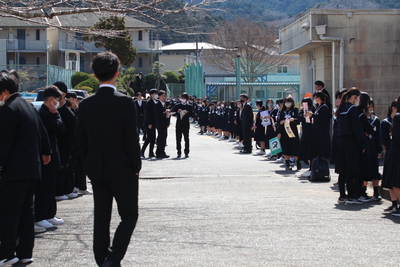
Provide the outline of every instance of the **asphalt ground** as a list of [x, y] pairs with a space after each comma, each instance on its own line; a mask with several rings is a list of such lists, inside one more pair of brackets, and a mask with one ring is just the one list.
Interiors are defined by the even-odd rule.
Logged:
[[[391, 204], [386, 200], [355, 205], [337, 204], [338, 188], [333, 185], [338, 177], [332, 172], [332, 181], [328, 183], [311, 183], [305, 178], [298, 177], [299, 172], [286, 172], [281, 165], [260, 156], [239, 154], [232, 143], [217, 140], [212, 137], [197, 134], [199, 128], [191, 126], [191, 150], [189, 158], [176, 159], [174, 124], [169, 129], [167, 152], [171, 157], [167, 159], [144, 159], [140, 183], [140, 217], [122, 266], [261, 266], [399, 266], [400, 259], [399, 228], [400, 218], [383, 212], [383, 208]], [[76, 199], [59, 202], [57, 215], [65, 220], [65, 224], [36, 236], [34, 254], [35, 262], [29, 266], [95, 266], [92, 250], [93, 206], [92, 196], [85, 195]], [[118, 211], [114, 207], [111, 233], [119, 223]]]

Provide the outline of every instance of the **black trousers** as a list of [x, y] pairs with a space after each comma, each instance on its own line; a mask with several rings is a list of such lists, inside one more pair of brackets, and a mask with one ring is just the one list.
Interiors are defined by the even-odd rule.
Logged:
[[185, 145], [184, 153], [187, 154], [189, 154], [190, 150], [189, 135], [189, 129], [184, 129], [180, 127], [177, 127], [176, 130], [176, 140], [177, 154], [181, 155], [181, 151], [182, 149], [181, 144], [182, 136], [183, 134]]
[[159, 127], [161, 128], [157, 128], [157, 143], [156, 156], [161, 156], [166, 155], [165, 151], [167, 136], [167, 128], [165, 127]]
[[75, 187], [81, 190], [87, 190], [86, 174], [85, 173], [83, 169], [83, 161], [80, 155], [78, 155], [77, 166], [76, 164], [75, 175]]
[[156, 139], [156, 131], [153, 125], [152, 129], [146, 129], [147, 136], [144, 143], [142, 148], [141, 153], [144, 154], [148, 145], [150, 144], [150, 148], [149, 155], [150, 155], [154, 154], [154, 147]]
[[250, 126], [250, 128], [242, 127], [243, 137], [243, 142], [244, 148], [243, 150], [247, 152], [251, 152], [252, 150], [252, 141], [251, 143], [252, 135], [252, 130]]
[[[106, 258], [117, 263], [122, 260], [126, 252], [138, 218], [138, 176], [134, 176], [130, 179], [111, 181], [92, 181], [94, 202], [94, 231], [93, 248], [96, 262], [100, 267]], [[117, 203], [118, 210], [121, 220], [115, 232], [111, 248], [110, 246], [110, 224], [112, 212], [112, 207], [114, 197]]]
[[57, 171], [46, 170], [42, 170], [41, 175], [41, 179], [38, 183], [35, 194], [35, 220], [36, 222], [44, 220], [53, 218], [56, 214], [57, 209], [55, 197], [56, 197], [56, 189]]
[[57, 181], [56, 192], [56, 196], [60, 196], [72, 193], [74, 188], [75, 180], [74, 182], [74, 177], [71, 171], [70, 167], [65, 167], [58, 171], [57, 174]]
[[[34, 245], [34, 221], [33, 196], [36, 189], [37, 181], [33, 180], [7, 181], [0, 181], [0, 236], [1, 240], [0, 249], [0, 259], [11, 258], [15, 257], [15, 255], [20, 258], [31, 258]], [[17, 239], [19, 238], [18, 246], [17, 243]]]

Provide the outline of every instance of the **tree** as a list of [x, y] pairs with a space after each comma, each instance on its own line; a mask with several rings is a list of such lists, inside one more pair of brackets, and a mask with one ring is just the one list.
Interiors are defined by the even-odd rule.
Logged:
[[97, 92], [97, 91], [99, 87], [99, 83], [97, 79], [92, 76], [88, 79], [83, 81], [74, 87], [74, 89], [79, 89], [83, 87], [89, 87], [93, 89], [92, 91], [93, 93]]
[[[205, 58], [205, 61], [219, 71], [230, 73], [235, 73], [235, 58], [240, 56], [240, 72], [246, 74], [256, 74], [251, 76], [242, 75], [242, 79], [247, 83], [253, 83], [258, 79], [257, 75], [266, 74], [277, 66], [288, 64], [291, 58], [285, 56], [280, 56], [275, 41], [277, 38], [275, 29], [268, 25], [260, 25], [254, 22], [243, 19], [237, 19], [234, 21], [228, 21], [216, 29], [216, 33], [212, 36], [210, 41], [217, 48], [209, 50]], [[249, 86], [249, 97], [252, 98], [253, 92], [253, 88]]]
[[[84, 34], [94, 34], [90, 29], [83, 29], [67, 26], [62, 26], [53, 19], [56, 16], [87, 13], [120, 14], [128, 14], [138, 16], [149, 19], [162, 25], [168, 27], [167, 23], [162, 21], [155, 15], [166, 15], [183, 13], [189, 11], [202, 10], [209, 4], [226, 1], [224, 0], [206, 0], [190, 1], [190, 3], [186, 3], [181, 7], [174, 6], [166, 8], [161, 5], [168, 2], [170, 0], [140, 0], [118, 1], [99, 0], [95, 1], [91, 0], [71, 1], [37, 0], [16, 0], [14, 1], [2, 1], [0, 7], [0, 12], [2, 17], [11, 17], [37, 24], [38, 23], [68, 31], [80, 32]], [[102, 34], [109, 37], [118, 35], [118, 32], [106, 30], [98, 30], [95, 34]], [[47, 18], [45, 19], [36, 19], [38, 18]]]
[[84, 38], [85, 41], [94, 41], [97, 48], [102, 47], [109, 51], [111, 51], [117, 55], [120, 61], [123, 66], [130, 66], [135, 60], [136, 52], [136, 48], [132, 44], [132, 40], [130, 36], [126, 30], [124, 17], [112, 16], [110, 17], [104, 17], [99, 19], [99, 22], [95, 23], [92, 29], [102, 29], [119, 32], [116, 37], [108, 37], [100, 35], [86, 35]]
[[147, 90], [149, 90], [155, 88], [156, 80], [156, 75], [153, 73], [149, 73], [146, 77], [146, 79], [145, 86]]
[[178, 69], [179, 74], [178, 79], [179, 77], [179, 82], [181, 83], [185, 83], [185, 66], [182, 66], [182, 67]]
[[38, 74], [33, 67], [22, 67], [22, 68], [18, 70], [19, 80], [21, 91], [31, 91], [35, 89], [39, 81], [39, 76]]
[[[162, 75], [162, 68], [164, 65], [164, 64], [158, 61], [155, 61], [153, 64], [153, 68], [155, 76], [155, 88], [160, 89], [161, 81], [165, 76]], [[163, 87], [165, 87], [164, 85]], [[161, 89], [163, 89], [162, 87]]]

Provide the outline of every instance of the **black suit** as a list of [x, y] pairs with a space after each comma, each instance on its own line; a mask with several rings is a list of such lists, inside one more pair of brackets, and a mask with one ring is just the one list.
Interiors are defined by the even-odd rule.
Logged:
[[[146, 128], [147, 136], [142, 148], [141, 153], [144, 154], [147, 147], [150, 143], [150, 147], [149, 156], [154, 156], [154, 147], [156, 139], [155, 122], [155, 104], [159, 102], [152, 99], [147, 100], [146, 109], [144, 120], [144, 127]], [[150, 124], [151, 125], [151, 129], [149, 129]]]
[[71, 174], [69, 167], [74, 146], [76, 134], [76, 123], [77, 119], [74, 113], [65, 104], [59, 108], [58, 111], [65, 126], [65, 130], [64, 134], [60, 137], [59, 144], [60, 157], [62, 169], [58, 173], [57, 186], [57, 190], [56, 195], [59, 196], [66, 194], [72, 193], [75, 183], [74, 178]]
[[148, 127], [144, 127], [144, 121], [146, 109], [146, 101], [142, 100], [141, 99], [141, 104], [139, 104], [139, 100], [136, 100], [135, 102], [137, 122], [138, 126], [138, 130], [141, 130], [143, 134], [144, 135], [143, 140], [145, 140], [146, 128]]
[[167, 119], [166, 109], [166, 105], [159, 101], [155, 106], [155, 126], [157, 130], [157, 143], [156, 156], [159, 157], [164, 156], [166, 155], [165, 150], [167, 135], [167, 131], [170, 121], [168, 117]]
[[193, 106], [192, 106], [188, 104], [176, 104], [172, 110], [174, 112], [176, 112], [181, 109], [181, 110], [185, 110], [189, 113], [187, 113], [181, 118], [180, 114], [176, 113], [177, 120], [176, 123], [176, 138], [177, 154], [181, 156], [181, 143], [182, 135], [183, 135], [185, 143], [185, 149], [184, 151], [185, 155], [189, 154], [190, 150], [189, 139], [189, 133], [190, 125], [189, 118], [192, 117], [193, 111]]
[[[100, 87], [96, 94], [82, 101], [79, 107], [78, 128], [78, 138], [79, 150], [84, 161], [84, 169], [92, 183], [94, 198], [94, 235], [93, 246], [96, 261], [98, 265], [102, 265], [106, 257], [114, 262], [120, 262], [125, 254], [138, 218], [138, 174], [141, 168], [139, 137], [137, 130], [136, 114], [134, 100], [116, 91], [111, 87]], [[117, 229], [111, 247], [110, 242], [109, 230], [112, 211], [113, 198], [115, 198], [118, 206], [118, 210], [122, 220]]]
[[243, 141], [244, 149], [242, 149], [246, 152], [251, 152], [252, 150], [251, 137], [252, 139], [252, 129], [254, 118], [253, 111], [250, 103], [248, 102], [247, 102], [243, 104], [243, 109], [241, 115], [241, 122], [243, 137]]
[[58, 146], [58, 139], [64, 134], [65, 128], [64, 124], [60, 117], [59, 113], [52, 114], [48, 108], [48, 107], [43, 104], [39, 110], [39, 115], [47, 131], [52, 150], [52, 154], [50, 163], [42, 167], [42, 178], [38, 184], [35, 194], [35, 222], [53, 218], [56, 214], [56, 191], [57, 171], [61, 170], [61, 165]]
[[[0, 110], [0, 213], [0, 235], [1, 239], [0, 250], [0, 259], [19, 257], [20, 258], [31, 258], [34, 244], [34, 226], [33, 203], [33, 195], [36, 188], [37, 181], [41, 178], [41, 155], [51, 155], [51, 150], [46, 131], [35, 109], [17, 93], [10, 96]], [[16, 243], [19, 237], [19, 244]]]

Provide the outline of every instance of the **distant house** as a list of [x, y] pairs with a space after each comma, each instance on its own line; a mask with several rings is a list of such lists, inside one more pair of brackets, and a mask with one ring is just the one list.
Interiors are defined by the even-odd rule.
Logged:
[[48, 26], [43, 25], [42, 19], [34, 19], [38, 23], [23, 21], [18, 19], [0, 16], [0, 65], [4, 68], [10, 68], [16, 65], [46, 65], [47, 61], [47, 49], [48, 45], [47, 36], [47, 30]]
[[[93, 58], [96, 54], [105, 50], [104, 48], [96, 48], [93, 42], [84, 42], [82, 34], [68, 31], [63, 31], [56, 27], [51, 27], [48, 34], [50, 43], [50, 63], [56, 65], [77, 71], [90, 72], [90, 64]], [[152, 63], [156, 57], [160, 46], [160, 41], [152, 41], [150, 32], [155, 26], [127, 16], [125, 16], [125, 26], [133, 41], [133, 46], [137, 47], [136, 61], [131, 65], [139, 72], [147, 73], [151, 72]], [[76, 14], [54, 17], [52, 20], [60, 26], [76, 28], [89, 28], [94, 26], [104, 14], [96, 13], [86, 13], [82, 14]]]
[[283, 55], [300, 55], [300, 86], [302, 94], [313, 88], [314, 80], [323, 80], [329, 92], [333, 93], [342, 88], [358, 87], [360, 90], [368, 92], [375, 101], [375, 110], [379, 116], [385, 116], [386, 109], [390, 102], [399, 96], [400, 72], [399, 60], [400, 56], [400, 9], [383, 10], [320, 9], [313, 9], [308, 11], [291, 23], [279, 31], [279, 36], [280, 50]]

